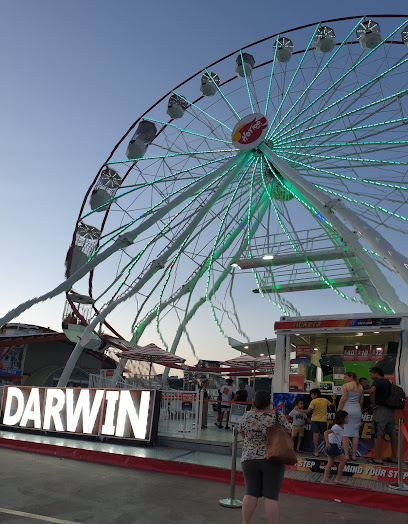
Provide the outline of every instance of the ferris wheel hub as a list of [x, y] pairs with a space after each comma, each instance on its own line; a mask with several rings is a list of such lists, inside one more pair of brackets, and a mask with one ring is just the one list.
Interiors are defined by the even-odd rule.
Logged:
[[257, 113], [251, 113], [240, 120], [235, 126], [232, 133], [232, 142], [238, 149], [245, 150], [256, 148], [264, 139], [267, 133], [268, 127], [268, 123], [266, 118], [263, 114]]

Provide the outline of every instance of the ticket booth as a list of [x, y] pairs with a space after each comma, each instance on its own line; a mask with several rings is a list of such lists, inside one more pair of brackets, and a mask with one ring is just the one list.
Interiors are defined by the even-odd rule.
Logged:
[[[360, 378], [367, 378], [366, 386], [371, 385], [370, 370], [374, 365], [381, 367], [386, 378], [401, 386], [408, 393], [408, 316], [395, 315], [354, 314], [349, 315], [302, 317], [282, 317], [275, 324], [275, 330], [277, 335], [275, 368], [273, 389], [274, 393], [274, 407], [284, 404], [286, 415], [293, 409], [295, 400], [301, 397], [306, 409], [311, 401], [309, 392], [313, 388], [319, 388], [322, 395], [331, 399], [333, 394], [337, 394], [337, 405], [341, 397], [344, 373], [352, 371]], [[363, 409], [358, 453], [360, 457], [371, 456], [373, 444], [372, 412], [368, 394], [366, 394]], [[311, 433], [304, 439], [303, 448], [305, 452], [313, 451]], [[333, 423], [336, 407], [328, 411], [327, 421], [328, 427]], [[322, 452], [325, 445], [322, 441]], [[296, 356], [293, 361], [293, 352]]]

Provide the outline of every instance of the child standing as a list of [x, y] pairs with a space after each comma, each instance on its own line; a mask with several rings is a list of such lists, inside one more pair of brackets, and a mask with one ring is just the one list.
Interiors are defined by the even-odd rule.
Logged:
[[327, 428], [327, 408], [335, 405], [336, 395], [333, 395], [333, 399], [331, 403], [328, 399], [322, 398], [320, 389], [315, 388], [310, 391], [312, 401], [307, 410], [303, 410], [303, 413], [308, 414], [313, 411], [311, 419], [311, 430], [313, 434], [313, 441], [315, 450], [313, 454], [317, 457], [319, 456], [319, 451], [318, 447], [319, 439], [319, 435], [323, 436]]
[[342, 445], [342, 440], [344, 429], [344, 424], [348, 424], [348, 413], [342, 410], [338, 410], [335, 415], [334, 424], [331, 429], [324, 432], [324, 437], [328, 459], [322, 483], [327, 484], [331, 483], [329, 477], [329, 476], [336, 457], [340, 460], [335, 481], [338, 484], [348, 484], [347, 480], [342, 478], [343, 469], [347, 461]]
[[297, 447], [296, 451], [300, 453], [300, 448], [303, 436], [304, 438], [305, 421], [308, 421], [307, 416], [304, 412], [300, 411], [304, 409], [304, 402], [300, 399], [296, 399], [294, 408], [288, 415], [288, 417], [293, 419], [292, 428], [292, 436], [294, 443], [297, 436]]

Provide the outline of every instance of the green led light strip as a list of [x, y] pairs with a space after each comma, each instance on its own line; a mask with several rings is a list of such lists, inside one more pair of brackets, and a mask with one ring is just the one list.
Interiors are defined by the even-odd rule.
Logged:
[[226, 128], [232, 133], [232, 129], [227, 125], [223, 122], [214, 117], [204, 110], [192, 102], [191, 102], [186, 98], [182, 95], [176, 92], [177, 91], [172, 91], [172, 93], [173, 93], [182, 99], [186, 101], [189, 105], [194, 107], [211, 119], [217, 122]]
[[[299, 117], [302, 114], [306, 111], [315, 103], [319, 100], [328, 92], [332, 89], [340, 82], [351, 73], [365, 60], [373, 53], [383, 44], [391, 37], [403, 27], [407, 24], [408, 20], [407, 20], [398, 27], [384, 39], [375, 47], [371, 50], [359, 60], [345, 73], [338, 79], [329, 87], [322, 93], [310, 104], [299, 113], [295, 118]], [[299, 123], [291, 129], [294, 129], [302, 125], [310, 119], [316, 117], [314, 115]], [[290, 120], [286, 127], [292, 123], [294, 119]], [[351, 93], [346, 96], [350, 96]], [[316, 113], [319, 114], [320, 112]]]
[[[296, 106], [300, 100], [302, 100], [305, 95], [311, 88], [316, 81], [322, 73], [327, 67], [337, 54], [343, 47], [348, 40], [351, 35], [352, 35], [359, 25], [364, 19], [364, 17], [362, 17], [355, 26], [341, 43], [312, 81], [306, 88], [278, 123], [274, 131], [275, 133], [280, 125], [284, 120]], [[281, 130], [282, 131], [292, 123], [296, 118], [303, 113], [298, 113], [293, 119], [284, 126]]]
[[380, 210], [386, 214], [407, 222], [408, 222], [408, 218], [398, 214], [392, 212], [382, 207], [377, 205], [373, 205], [366, 202], [350, 198], [342, 194], [315, 184], [313, 184], [316, 188], [352, 203], [360, 204], [373, 210]]
[[320, 172], [331, 175], [337, 178], [345, 179], [351, 181], [361, 183], [367, 183], [389, 188], [394, 189], [408, 190], [408, 188], [406, 187], [394, 184], [387, 184], [380, 182], [373, 181], [368, 179], [360, 179], [356, 177], [347, 176], [347, 175], [340, 174], [320, 168], [313, 167], [312, 165], [306, 164], [284, 156], [280, 154], [278, 156], [289, 163], [293, 163], [294, 164], [299, 165], [309, 170]]
[[[295, 71], [282, 99], [278, 108], [275, 113], [275, 115], [268, 128], [266, 136], [269, 137], [270, 131], [274, 123], [285, 100], [296, 77], [298, 72], [301, 68], [302, 64], [313, 41], [316, 33], [319, 28], [320, 24], [318, 24], [315, 29], [311, 38], [309, 42]], [[276, 41], [276, 48], [278, 45], [278, 41]]]

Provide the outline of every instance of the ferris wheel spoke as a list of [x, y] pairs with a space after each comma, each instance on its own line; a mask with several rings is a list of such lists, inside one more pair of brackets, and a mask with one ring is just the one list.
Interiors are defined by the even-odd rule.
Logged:
[[182, 95], [176, 92], [177, 91], [172, 91], [175, 95], [186, 101], [188, 104], [207, 116], [209, 118], [215, 121], [220, 124], [231, 132], [232, 132], [232, 128], [227, 125], [223, 122], [214, 117], [194, 103], [190, 101]]
[[[183, 191], [194, 186], [198, 182], [204, 181], [207, 177], [208, 178], [212, 179], [215, 173], [222, 173], [223, 169], [219, 167], [194, 180], [172, 192], [168, 194], [157, 203], [152, 206], [128, 223], [114, 231], [114, 234], [110, 236], [108, 240], [107, 240], [102, 244], [99, 247], [95, 252], [93, 256], [98, 253], [101, 249], [128, 229], [137, 222], [145, 218], [150, 215], [156, 210], [160, 208], [162, 204], [169, 200], [176, 195], [183, 194]], [[226, 165], [230, 164], [231, 158], [224, 164]]]
[[[157, 308], [159, 307], [161, 311], [185, 294], [189, 293], [189, 302], [191, 298], [191, 294], [199, 280], [206, 272], [206, 265], [209, 263], [210, 255], [206, 255], [204, 259], [199, 266], [184, 284], [177, 290], [173, 296], [168, 299], [159, 306], [157, 305], [151, 309], [144, 319], [137, 324], [132, 326], [132, 330], [134, 333], [134, 341], [138, 341], [145, 328], [155, 317]], [[242, 227], [238, 226], [231, 233], [227, 235], [222, 246], [218, 248], [212, 256], [213, 261], [219, 258], [228, 248], [242, 231]], [[243, 214], [240, 208], [235, 216], [231, 217], [229, 227], [238, 222], [241, 223], [242, 219], [238, 216]], [[200, 235], [198, 232], [196, 236]]]
[[291, 140], [285, 139], [285, 141], [279, 142], [277, 140], [276, 144], [289, 144], [294, 142], [307, 141], [312, 139], [331, 136], [340, 134], [345, 133], [359, 131], [369, 129], [374, 129], [379, 130], [369, 135], [365, 135], [363, 139], [374, 136], [381, 133], [385, 132], [382, 126], [384, 126], [396, 124], [396, 125], [386, 131], [393, 130], [404, 125], [408, 121], [408, 117], [402, 117], [402, 118], [387, 120], [381, 122], [377, 122], [372, 124], [368, 124], [360, 126], [350, 127], [328, 131], [324, 133], [320, 133], [313, 135], [301, 136], [297, 136], [303, 134], [303, 132], [295, 133], [289, 137], [293, 139]]
[[319, 155], [308, 153], [299, 153], [292, 151], [287, 151], [284, 149], [279, 150], [293, 155], [307, 157], [325, 160], [339, 160], [359, 163], [360, 162], [365, 164], [392, 165], [408, 165], [408, 162], [402, 162], [389, 160], [371, 159], [355, 157], [343, 157], [331, 155]]
[[377, 186], [384, 187], [391, 189], [403, 190], [407, 191], [408, 187], [402, 186], [400, 184], [388, 183], [371, 179], [354, 177], [347, 175], [324, 169], [325, 168], [314, 167], [309, 164], [304, 163], [287, 157], [280, 154], [277, 155], [281, 158], [287, 162], [291, 164], [299, 165], [309, 171], [311, 170], [317, 172], [327, 174], [329, 179], [333, 177], [349, 181], [365, 184], [369, 184]]
[[251, 93], [249, 87], [247, 75], [246, 70], [246, 68], [244, 64], [244, 58], [243, 60], [242, 50], [240, 50], [241, 63], [242, 63], [244, 75], [247, 91], [252, 113], [256, 113], [255, 112], [252, 100]]
[[[283, 118], [279, 121], [274, 132], [275, 134], [280, 126], [291, 112], [293, 111], [299, 102], [299, 101], [303, 100], [306, 95], [311, 89], [317, 80], [324, 71], [328, 68], [329, 64], [333, 61], [337, 54], [341, 51], [348, 41], [350, 37], [356, 30], [359, 25], [364, 19], [364, 17], [362, 17], [348, 34], [335, 51], [330, 57], [325, 64], [319, 71], [290, 108], [285, 114]], [[280, 133], [289, 126], [307, 110], [309, 106], [305, 109], [297, 112], [296, 116], [285, 125], [279, 132]], [[309, 104], [311, 105], [318, 100], [315, 100]]]
[[239, 121], [241, 118], [238, 112], [237, 112], [229, 101], [213, 78], [210, 72], [206, 69], [205, 70], [208, 76], [211, 80], [225, 102], [230, 110], [231, 110], [233, 114]]
[[[273, 78], [274, 76], [274, 72], [276, 60], [276, 55], [278, 47], [279, 46], [275, 46], [273, 60], [272, 59], [271, 71], [269, 81], [268, 90], [266, 100], [265, 111], [264, 113], [267, 117], [268, 113], [268, 107], [270, 100], [270, 96]], [[280, 36], [279, 33], [276, 38], [276, 41], [278, 41]]]
[[[184, 328], [187, 324], [194, 316], [199, 308], [207, 301], [205, 296], [202, 296], [187, 313], [182, 323], [179, 327], [177, 331], [170, 350], [171, 353], [175, 353]], [[210, 299], [216, 292], [233, 269], [233, 267], [229, 264], [223, 271], [214, 284], [209, 292]], [[230, 264], [238, 259], [245, 250], [245, 246], [241, 246], [230, 259]], [[261, 220], [268, 207], [267, 202], [263, 198], [260, 210], [260, 215], [259, 219]], [[168, 368], [166, 368], [163, 374], [165, 379], [168, 373]], [[253, 228], [253, 234], [255, 234], [257, 228]], [[214, 319], [217, 323], [216, 318]]]
[[[313, 41], [320, 24], [318, 24], [315, 29], [311, 38], [293, 75], [291, 80], [283, 96], [277, 111], [268, 128], [266, 136], [269, 137], [272, 127], [276, 120], [288, 94], [297, 75], [308, 52]], [[276, 46], [277, 48], [277, 43]]]
[[[394, 30], [384, 39], [375, 47], [361, 58], [345, 73], [330, 86], [325, 90], [310, 104], [304, 109], [302, 113], [300, 113], [295, 117], [297, 118], [308, 109], [317, 102], [322, 99], [322, 97], [330, 91], [334, 89], [340, 82], [350, 74], [369, 57], [382, 45], [407, 24], [408, 20], [407, 20]], [[304, 124], [313, 118], [315, 118], [320, 112], [317, 113], [317, 114], [310, 117], [292, 127], [291, 129], [295, 129]], [[293, 121], [292, 119], [285, 127], [288, 127]], [[287, 132], [283, 133], [278, 133], [282, 136], [288, 133]], [[360, 88], [360, 87], [352, 92], [357, 92]], [[369, 82], [370, 84], [373, 80]]]
[[169, 127], [174, 128], [178, 130], [183, 133], [200, 137], [205, 139], [208, 140], [220, 142], [227, 144], [232, 144], [231, 140], [226, 140], [201, 134], [191, 130], [187, 129], [185, 129], [170, 122], [166, 122], [146, 117], [144, 119], [147, 121], [160, 124], [166, 127]]
[[[376, 82], [386, 75], [394, 70], [398, 67], [408, 62], [408, 58], [405, 58], [382, 73], [371, 79], [369, 81], [358, 87], [338, 100], [329, 105], [325, 105], [321, 110], [295, 125], [290, 129], [293, 130], [309, 122], [315, 120], [318, 116], [341, 103], [342, 102], [360, 91], [366, 87], [370, 88]], [[408, 91], [407, 88], [397, 93], [381, 98], [381, 99], [346, 113], [338, 115], [338, 116], [319, 123], [310, 127], [314, 128], [322, 125], [331, 123], [339, 119], [343, 119], [344, 117], [349, 116], [365, 109], [383, 102], [389, 101], [394, 99], [398, 100], [398, 97], [406, 95]], [[279, 135], [283, 136], [288, 132]]]
[[188, 151], [173, 153], [170, 154], [166, 153], [162, 155], [153, 156], [149, 157], [143, 157], [137, 158], [130, 160], [129, 159], [117, 161], [113, 161], [105, 163], [104, 165], [125, 164], [131, 162], [138, 162], [144, 160], [162, 160], [175, 157], [190, 156], [196, 157], [198, 155], [205, 155], [219, 153], [223, 153], [228, 152], [233, 153], [239, 150], [235, 148], [231, 148], [229, 149], [217, 149], [213, 150], [193, 151]]
[[224, 226], [227, 216], [229, 215], [230, 209], [234, 201], [235, 197], [242, 182], [246, 176], [254, 160], [253, 158], [250, 164], [247, 165], [244, 172], [239, 180], [226, 208], [220, 223], [217, 234], [216, 234], [208, 264], [207, 277], [206, 292], [206, 296], [208, 299], [208, 292], [210, 281], [211, 273], [211, 269], [213, 264], [214, 256], [220, 238], [221, 232]]
[[367, 207], [375, 211], [380, 211], [388, 215], [403, 221], [408, 222], [408, 218], [402, 215], [397, 214], [390, 211], [386, 209], [381, 206], [375, 205], [370, 204], [364, 201], [351, 198], [347, 196], [332, 190], [323, 187], [316, 184], [312, 184], [317, 188], [324, 192], [335, 196], [349, 202]]

